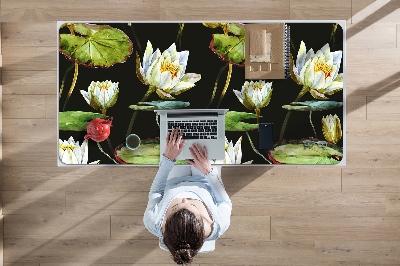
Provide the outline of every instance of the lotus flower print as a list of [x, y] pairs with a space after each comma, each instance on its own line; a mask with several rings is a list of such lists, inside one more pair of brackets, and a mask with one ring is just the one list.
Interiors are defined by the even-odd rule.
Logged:
[[[242, 141], [242, 137], [241, 136], [233, 146], [233, 141], [228, 141], [228, 140], [225, 136], [225, 157], [223, 161], [224, 162], [219, 162], [217, 163], [230, 164], [241, 164], [242, 158], [242, 150], [241, 145]], [[246, 164], [251, 164], [253, 160], [243, 163]]]
[[301, 41], [300, 47], [298, 52], [295, 66], [292, 61], [292, 77], [295, 82], [300, 85], [303, 85], [300, 76], [304, 67], [306, 62], [307, 62], [312, 58], [314, 57], [314, 53], [313, 49], [309, 49], [309, 50], [306, 54], [306, 47], [305, 42]]
[[330, 142], [335, 144], [340, 140], [342, 136], [342, 132], [341, 125], [339, 117], [335, 114], [334, 116], [330, 115], [325, 116], [327, 117], [322, 117], [322, 128], [323, 134], [326, 140]]
[[235, 94], [239, 100], [247, 109], [254, 110], [257, 116], [257, 120], [259, 120], [260, 109], [268, 105], [271, 99], [272, 95], [272, 82], [266, 82], [261, 80], [256, 82], [252, 81], [248, 82], [247, 80], [243, 85], [241, 91], [233, 90]]
[[[88, 149], [87, 140], [83, 141], [81, 146], [80, 146], [78, 141], [75, 142], [72, 136], [67, 141], [59, 139], [59, 158], [63, 164], [87, 164], [88, 160]], [[92, 163], [90, 164], [96, 164], [100, 161], [96, 161]]]
[[96, 110], [101, 110], [105, 117], [106, 110], [111, 107], [116, 103], [119, 91], [118, 82], [112, 82], [107, 80], [103, 82], [96, 81], [92, 81], [89, 86], [87, 91], [82, 90], [80, 91], [87, 103]]
[[158, 48], [154, 53], [151, 42], [148, 40], [142, 63], [140, 66], [140, 75], [139, 79], [146, 85], [148, 85], [154, 89], [160, 98], [167, 100], [175, 98], [171, 95], [178, 95], [194, 87], [196, 82], [201, 79], [201, 75], [193, 73], [185, 73], [189, 54], [189, 51], [185, 51], [177, 52], [175, 42], [166, 50], [162, 54]]
[[342, 55], [342, 51], [330, 52], [329, 44], [325, 44], [321, 49], [317, 51], [315, 55], [311, 48], [306, 54], [306, 46], [302, 41], [297, 57], [296, 64], [292, 69], [292, 77], [295, 81], [297, 83], [304, 86], [308, 90], [315, 99], [322, 100], [328, 99], [325, 95], [331, 95], [343, 89], [343, 74], [339, 73]]

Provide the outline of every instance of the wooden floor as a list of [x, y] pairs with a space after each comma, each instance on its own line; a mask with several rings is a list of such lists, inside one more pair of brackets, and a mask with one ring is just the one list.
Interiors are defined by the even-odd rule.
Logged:
[[101, 0], [95, 1], [1, 0], [2, 106], [2, 210], [4, 227], [3, 254], [4, 265], [30, 266], [77, 265], [112, 265], [117, 266], [142, 264], [163, 265], [173, 262], [167, 253], [159, 249], [157, 239], [145, 229], [142, 219], [147, 200], [147, 194], [157, 168], [123, 167], [57, 168], [57, 107], [56, 20], [203, 20], [342, 19], [347, 21], [346, 44], [347, 165], [343, 167], [227, 167], [222, 170], [223, 179], [233, 203], [231, 226], [224, 236], [217, 241], [217, 249], [212, 253], [199, 255], [194, 265], [400, 265], [400, 1], [396, 0], [288, 0], [194, 1], [172, 0]]

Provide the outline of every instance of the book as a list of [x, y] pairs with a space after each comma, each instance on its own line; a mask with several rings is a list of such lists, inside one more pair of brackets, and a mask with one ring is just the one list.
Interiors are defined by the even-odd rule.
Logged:
[[289, 58], [290, 54], [290, 27], [285, 23], [252, 23], [248, 24], [245, 24], [246, 37], [245, 38], [245, 79], [286, 79], [290, 73], [290, 62]]

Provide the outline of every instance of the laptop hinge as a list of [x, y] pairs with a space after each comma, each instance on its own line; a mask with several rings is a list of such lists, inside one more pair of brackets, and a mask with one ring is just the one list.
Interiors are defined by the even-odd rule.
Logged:
[[172, 118], [189, 117], [196, 117], [209, 116], [218, 116], [218, 112], [190, 112], [186, 113], [168, 113], [167, 116], [168, 118]]

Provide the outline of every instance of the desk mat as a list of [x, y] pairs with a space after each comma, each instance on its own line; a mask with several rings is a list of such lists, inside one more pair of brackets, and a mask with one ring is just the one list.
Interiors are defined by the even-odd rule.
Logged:
[[[167, 22], [73, 22], [59, 21], [57, 25], [58, 43], [58, 165], [81, 164], [126, 165], [157, 165], [159, 161], [159, 128], [154, 109], [201, 108], [226, 108], [225, 159], [213, 162], [217, 164], [276, 165], [345, 165], [345, 36], [345, 21], [301, 21]], [[142, 141], [136, 151], [126, 148], [126, 137], [130, 134], [137, 134]], [[263, 130], [269, 125], [272, 130]]]

